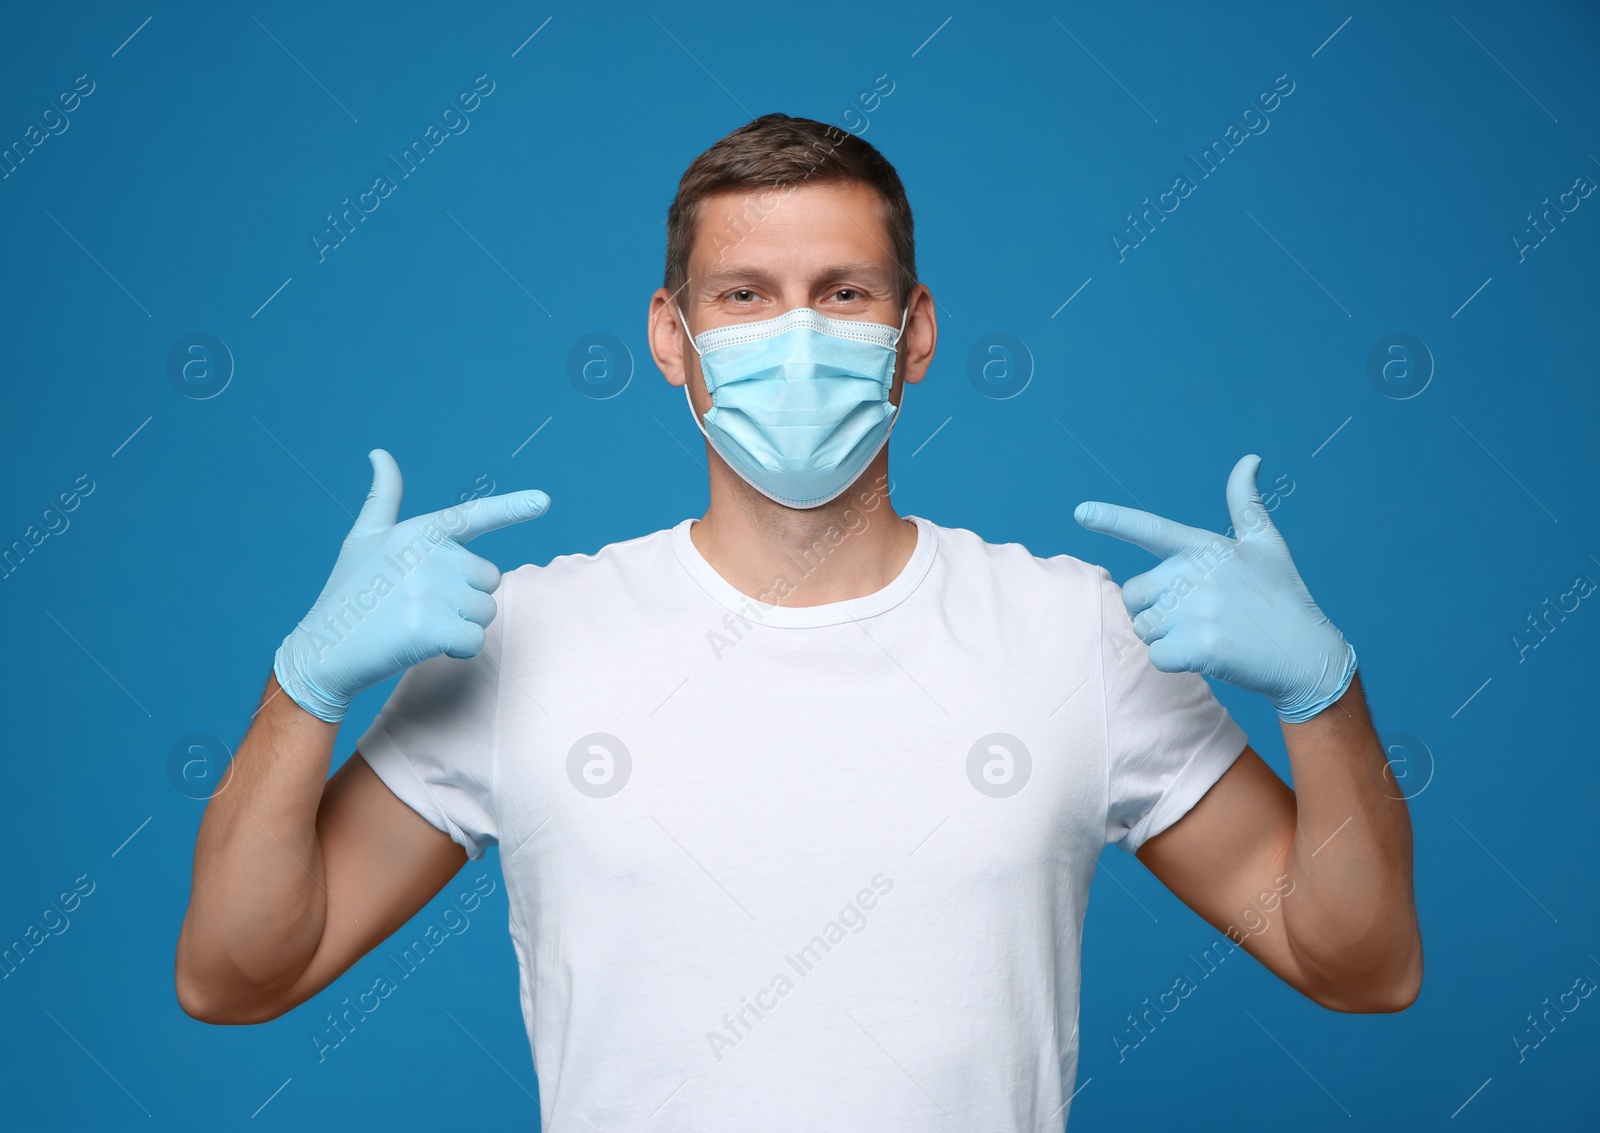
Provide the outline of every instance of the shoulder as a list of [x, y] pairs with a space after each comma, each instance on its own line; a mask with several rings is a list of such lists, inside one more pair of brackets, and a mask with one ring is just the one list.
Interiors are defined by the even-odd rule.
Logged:
[[920, 518], [938, 537], [941, 556], [946, 557], [953, 572], [958, 576], [986, 576], [1013, 586], [1034, 586], [1058, 591], [1062, 586], [1089, 588], [1110, 577], [1103, 567], [1068, 554], [1039, 555], [1020, 542], [992, 542], [967, 528], [942, 526]]
[[673, 529], [669, 527], [647, 534], [606, 544], [592, 552], [574, 552], [558, 555], [545, 564], [525, 564], [503, 574], [502, 586], [510, 591], [513, 601], [519, 593], [536, 593], [545, 599], [567, 595], [576, 598], [603, 591], [637, 587], [638, 579], [656, 577], [672, 556], [671, 541]]
[[939, 542], [941, 601], [949, 617], [992, 621], [1003, 625], [1007, 636], [1053, 636], [1083, 644], [1077, 633], [1095, 634], [1099, 629], [1109, 576], [1103, 567], [1066, 553], [1040, 555], [1018, 541], [993, 542], [967, 528], [933, 525]]

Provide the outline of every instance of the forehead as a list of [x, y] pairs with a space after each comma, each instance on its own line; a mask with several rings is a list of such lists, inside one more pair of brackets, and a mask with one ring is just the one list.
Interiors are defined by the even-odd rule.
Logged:
[[702, 199], [688, 269], [691, 280], [743, 265], [756, 266], [769, 273], [805, 275], [828, 265], [849, 262], [875, 265], [888, 279], [894, 269], [892, 242], [881, 213], [881, 198], [872, 187], [856, 182], [803, 185], [790, 191], [767, 187], [713, 194]]

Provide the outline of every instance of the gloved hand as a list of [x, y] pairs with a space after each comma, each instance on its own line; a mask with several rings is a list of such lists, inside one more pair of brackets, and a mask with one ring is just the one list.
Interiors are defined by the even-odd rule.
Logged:
[[1251, 453], [1234, 465], [1225, 493], [1237, 538], [1232, 539], [1131, 508], [1096, 502], [1080, 502], [1073, 515], [1083, 527], [1129, 541], [1165, 558], [1157, 567], [1129, 579], [1122, 587], [1123, 601], [1136, 632], [1148, 646], [1151, 663], [1163, 671], [1197, 671], [1268, 696], [1285, 722], [1302, 723], [1338, 700], [1350, 684], [1358, 664], [1354, 649], [1312, 600], [1255, 484], [1261, 458]]
[[399, 468], [389, 452], [378, 448], [369, 453], [375, 477], [366, 502], [344, 542], [330, 577], [313, 607], [280, 646], [273, 667], [280, 687], [303, 709], [325, 721], [338, 723], [355, 695], [440, 652], [459, 658], [475, 657], [485, 642], [485, 629], [497, 614], [492, 592], [498, 588], [502, 572], [492, 563], [466, 550], [463, 545], [479, 534], [543, 515], [550, 497], [536, 489], [479, 498], [397, 523], [403, 485]]

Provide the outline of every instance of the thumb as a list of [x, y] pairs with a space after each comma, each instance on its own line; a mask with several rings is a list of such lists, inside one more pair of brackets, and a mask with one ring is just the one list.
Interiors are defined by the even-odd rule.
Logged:
[[1257, 485], [1257, 476], [1261, 458], [1255, 454], [1247, 454], [1236, 463], [1227, 482], [1226, 495], [1231, 519], [1237, 539], [1257, 538], [1276, 533], [1276, 529], [1264, 504]]
[[393, 457], [384, 449], [374, 449], [368, 454], [373, 470], [373, 482], [366, 501], [352, 529], [352, 534], [373, 534], [396, 524], [403, 491], [403, 483], [400, 471]]

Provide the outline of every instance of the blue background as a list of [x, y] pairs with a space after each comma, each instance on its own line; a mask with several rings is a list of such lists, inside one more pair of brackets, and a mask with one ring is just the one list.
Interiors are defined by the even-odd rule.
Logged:
[[[316, 595], [369, 484], [368, 448], [388, 447], [406, 474], [405, 515], [442, 506], [484, 484], [549, 491], [550, 515], [473, 544], [506, 568], [645, 534], [705, 509], [700, 436], [645, 349], [646, 302], [661, 278], [665, 211], [686, 163], [748, 117], [776, 109], [861, 130], [901, 171], [917, 218], [920, 273], [938, 299], [942, 339], [929, 379], [908, 391], [892, 449], [897, 510], [1106, 565], [1120, 582], [1155, 560], [1071, 521], [1077, 501], [1105, 499], [1223, 530], [1227, 471], [1247, 451], [1262, 454], [1261, 486], [1287, 488], [1273, 512], [1316, 599], [1356, 646], [1379, 732], [1404, 736], [1427, 967], [1421, 999], [1403, 1015], [1350, 1017], [1318, 1008], [1238, 953], [1120, 1063], [1109, 1037], [1219, 937], [1127, 856], [1106, 850], [1088, 918], [1075, 1129], [1257, 1126], [1269, 1117], [1302, 1128], [1593, 1128], [1600, 1119], [1600, 999], [1589, 999], [1521, 1062], [1510, 1036], [1580, 976], [1600, 981], [1593, 706], [1600, 596], [1587, 598], [1521, 659], [1512, 635], [1583, 576], [1600, 580], [1595, 393], [1600, 196], [1589, 197], [1521, 260], [1511, 238], [1581, 175], [1600, 178], [1599, 16], [1581, 5], [1146, 5], [791, 8], [260, 5], [251, 10], [100, 4], [5, 16], [0, 137], [12, 141], [81, 73], [95, 90], [0, 187], [5, 269], [0, 544], [10, 545], [81, 475], [95, 488], [0, 584], [8, 640], [0, 936], [9, 943], [80, 875], [95, 883], [66, 928], [0, 984], [0, 1125], [22, 1129], [436, 1127], [443, 1122], [537, 1125], [535, 1078], [520, 1014], [497, 852], [467, 868], [397, 939], [409, 940], [481, 872], [496, 884], [465, 931], [319, 1064], [309, 1037], [330, 1010], [386, 970], [385, 945], [310, 1003], [266, 1026], [210, 1028], [178, 1010], [170, 974], [202, 805], [168, 774], [168, 750], [190, 732], [239, 742], [279, 642]], [[481, 74], [495, 89], [447, 142], [321, 263], [309, 236]], [[1295, 90], [1123, 263], [1110, 238], [1280, 75]], [[188, 397], [168, 379], [168, 350], [196, 331], [226, 343], [234, 373], [216, 397]], [[633, 377], [614, 397], [586, 396], [568, 370], [573, 344], [598, 332], [626, 344]], [[1266, 760], [1289, 775], [1277, 718], [1261, 697], [1213, 685]], [[1368, 353], [1395, 331], [1426, 345], [1402, 364], [1432, 378], [1415, 397], [1370, 381]], [[997, 333], [1021, 341], [1033, 377], [1015, 397], [969, 364]], [[342, 762], [392, 685], [357, 700], [335, 753]], [[868, 113], [856, 99], [882, 75], [894, 90]]]

